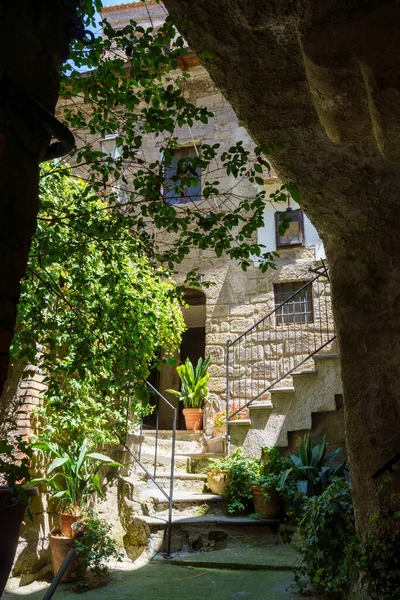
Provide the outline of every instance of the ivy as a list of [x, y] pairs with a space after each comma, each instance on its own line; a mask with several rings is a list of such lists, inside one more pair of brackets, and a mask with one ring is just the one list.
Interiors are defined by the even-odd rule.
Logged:
[[57, 164], [47, 166], [42, 170], [40, 205], [37, 231], [33, 241], [26, 278], [23, 282], [19, 307], [17, 331], [12, 345], [13, 359], [37, 365], [46, 378], [45, 405], [41, 412], [44, 429], [42, 435], [60, 443], [88, 438], [93, 443], [112, 441], [114, 428], [123, 434], [128, 409], [139, 414], [146, 410], [143, 389], [151, 368], [157, 365], [156, 355], [163, 349], [167, 355], [178, 347], [184, 324], [174, 286], [164, 281], [165, 271], [151, 267], [135, 234], [120, 211], [111, 208], [94, 194], [90, 186], [70, 177], [70, 168]]

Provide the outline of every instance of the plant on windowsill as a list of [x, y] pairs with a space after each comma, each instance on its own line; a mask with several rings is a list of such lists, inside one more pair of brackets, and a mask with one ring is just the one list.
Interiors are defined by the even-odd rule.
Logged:
[[176, 370], [181, 381], [181, 386], [179, 391], [169, 389], [165, 390], [177, 397], [182, 402], [184, 407], [183, 412], [187, 430], [201, 430], [203, 425], [203, 409], [208, 400], [209, 389], [208, 387], [209, 375], [207, 372], [211, 358], [209, 357], [204, 360], [200, 357], [195, 368], [189, 358], [186, 358], [185, 363], [177, 367]]
[[0, 563], [0, 596], [1, 596], [10, 573], [16, 552], [21, 524], [24, 518], [30, 497], [38, 495], [37, 488], [27, 487], [30, 477], [29, 464], [32, 453], [31, 446], [19, 435], [11, 435], [0, 441]]
[[[60, 511], [60, 531], [53, 531], [50, 537], [50, 544], [52, 552], [54, 573], [56, 574], [69, 551], [73, 547], [76, 536], [74, 524], [85, 521], [95, 494], [104, 497], [100, 485], [99, 470], [104, 466], [113, 467], [121, 465], [105, 455], [95, 452], [89, 452], [88, 440], [84, 440], [81, 446], [73, 446], [67, 449], [53, 442], [43, 441], [35, 443], [32, 447], [45, 453], [54, 458], [47, 470], [47, 476], [32, 480], [32, 484], [44, 483], [52, 492], [50, 498], [58, 500]], [[62, 579], [63, 582], [71, 581], [81, 576], [80, 569], [76, 561], [73, 561]]]
[[256, 513], [266, 519], [280, 519], [283, 512], [283, 504], [282, 497], [280, 493], [280, 482], [282, 474], [288, 467], [288, 459], [283, 458], [278, 448], [273, 446], [272, 447], [264, 446], [262, 449], [262, 453], [259, 479], [252, 487], [253, 497]]

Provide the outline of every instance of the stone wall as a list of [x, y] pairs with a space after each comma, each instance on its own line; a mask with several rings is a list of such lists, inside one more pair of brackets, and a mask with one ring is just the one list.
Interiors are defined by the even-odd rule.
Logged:
[[[206, 354], [211, 354], [212, 362], [210, 369], [210, 413], [224, 406], [226, 395], [226, 342], [234, 339], [274, 309], [274, 284], [310, 280], [313, 276], [310, 269], [315, 267], [323, 254], [323, 246], [312, 224], [307, 219], [304, 247], [282, 248], [276, 261], [276, 269], [263, 274], [259, 269], [256, 258], [245, 273], [235, 261], [224, 258], [217, 258], [212, 250], [192, 250], [190, 254], [178, 268], [176, 283], [184, 284], [186, 272], [197, 267], [203, 275], [203, 281], [211, 282], [211, 287], [201, 287], [206, 296]], [[221, 152], [240, 140], [250, 152], [249, 161], [255, 157], [251, 153], [255, 146], [245, 128], [240, 125], [234, 111], [201, 64], [192, 62], [189, 79], [185, 85], [186, 96], [197, 106], [207, 106], [215, 115], [207, 123], [195, 122], [192, 127], [177, 128], [175, 133], [181, 147], [219, 143]], [[262, 345], [254, 338], [246, 358], [247, 367], [243, 373], [244, 385], [251, 390], [254, 386], [254, 368], [249, 379], [250, 358], [261, 364], [270, 349], [277, 361], [291, 361], [293, 356], [301, 354], [308, 343], [304, 330], [303, 348], [284, 347], [283, 337], [276, 336], [275, 323], [271, 320], [270, 329], [264, 332], [265, 338]], [[103, 10], [103, 15], [115, 28], [122, 28], [131, 18], [146, 27], [151, 25], [149, 17], [156, 28], [162, 23], [166, 15], [164, 7], [150, 1], [147, 8], [140, 3], [108, 7]], [[211, 163], [208, 169], [220, 183], [221, 192], [226, 194], [224, 201], [227, 207], [234, 208], [241, 196], [255, 196], [262, 187], [243, 180], [238, 183], [233, 177], [227, 176], [217, 160]], [[274, 235], [274, 213], [283, 210], [286, 206], [271, 202], [265, 210], [265, 226], [258, 233], [259, 241], [266, 244], [266, 250], [272, 251], [276, 250]], [[146, 136], [142, 149], [145, 162], [150, 163], [160, 158], [161, 147], [164, 141], [161, 137]], [[268, 196], [280, 187], [280, 180], [272, 169], [265, 173], [265, 190]], [[179, 386], [178, 379], [171, 374], [171, 369], [166, 367], [161, 378], [160, 392], [165, 393], [166, 388]], [[195, 202], [196, 208], [206, 213], [214, 208], [214, 200], [201, 199]], [[159, 230], [155, 232], [158, 243], [168, 245], [174, 238], [169, 232]], [[315, 319], [318, 318], [318, 298], [314, 298]], [[330, 321], [323, 331], [332, 330], [332, 320], [329, 316]], [[166, 393], [169, 402], [176, 404], [176, 399]], [[297, 204], [291, 201], [290, 208], [298, 208]], [[132, 173], [127, 171], [124, 176], [130, 178]], [[207, 179], [207, 173], [202, 173], [203, 181]], [[228, 195], [234, 185], [234, 195]]]

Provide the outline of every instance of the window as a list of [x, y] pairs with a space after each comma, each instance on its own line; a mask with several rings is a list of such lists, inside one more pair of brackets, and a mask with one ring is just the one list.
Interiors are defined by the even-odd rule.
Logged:
[[[301, 324], [313, 323], [313, 311], [312, 292], [311, 285], [300, 291], [299, 290], [306, 285], [308, 281], [302, 281], [298, 282], [294, 282], [274, 284], [275, 307], [279, 307], [285, 300], [289, 301], [276, 310], [276, 325]], [[291, 300], [288, 300], [292, 296]]]
[[[300, 209], [294, 210], [289, 208], [284, 212], [275, 212], [275, 219], [276, 248], [299, 246], [304, 245], [304, 233], [303, 214]], [[287, 228], [282, 235], [279, 230], [281, 224], [281, 215], [286, 213], [286, 217], [291, 221], [288, 230]]]
[[107, 154], [110, 158], [117, 159], [121, 156], [121, 148], [117, 145], [116, 141], [118, 133], [114, 133], [107, 135], [104, 139], [100, 141], [100, 148], [101, 152]]
[[197, 155], [194, 147], [184, 147], [175, 150], [170, 165], [165, 168], [165, 174], [164, 197], [170, 204], [185, 204], [191, 201], [197, 201], [201, 200], [201, 169], [193, 164], [193, 160]]

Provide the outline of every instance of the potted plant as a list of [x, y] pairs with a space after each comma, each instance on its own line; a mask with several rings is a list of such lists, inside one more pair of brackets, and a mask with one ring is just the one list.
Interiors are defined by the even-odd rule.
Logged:
[[207, 473], [207, 485], [211, 492], [218, 495], [222, 495], [224, 490], [227, 485], [229, 481], [229, 472], [230, 458], [223, 458], [221, 459], [211, 459], [209, 463], [209, 470]]
[[243, 453], [242, 449], [238, 447], [231, 456], [221, 459], [214, 459], [210, 461], [210, 470], [208, 473], [208, 484], [210, 488], [214, 493], [218, 493], [217, 488], [212, 485], [215, 480], [217, 485], [223, 488], [220, 493], [227, 503], [227, 511], [232, 514], [237, 512], [252, 511], [253, 505], [252, 498], [252, 485], [259, 476], [260, 461], [246, 457]]
[[252, 485], [253, 498], [256, 513], [263, 518], [270, 519], [279, 519], [282, 515], [283, 501], [279, 492], [281, 476], [287, 466], [287, 460], [282, 457], [278, 448], [265, 446], [262, 450], [262, 454], [259, 479], [256, 484]]
[[80, 580], [73, 586], [74, 591], [82, 592], [88, 589], [88, 584], [83, 574], [89, 569], [89, 572], [93, 573], [98, 581], [96, 587], [107, 579], [109, 568], [107, 564], [108, 560], [114, 559], [118, 561], [122, 561], [122, 554], [117, 550], [115, 542], [110, 536], [111, 527], [105, 520], [100, 518], [91, 510], [89, 510], [83, 523], [79, 523], [79, 531], [82, 535], [78, 536], [75, 542], [75, 551], [82, 576]]
[[18, 543], [20, 528], [28, 506], [30, 497], [38, 495], [38, 489], [26, 486], [30, 479], [29, 464], [32, 453], [31, 446], [20, 436], [15, 436], [14, 440], [6, 439], [0, 441], [0, 478], [2, 487], [0, 487], [0, 535], [1, 539], [0, 550], [0, 595], [1, 597], [12, 567]]
[[[51, 498], [57, 499], [60, 506], [60, 532], [54, 530], [50, 537], [50, 544], [52, 552], [54, 573], [56, 574], [69, 551], [73, 546], [76, 535], [73, 524], [85, 520], [91, 501], [96, 493], [101, 496], [105, 496], [101, 490], [98, 472], [104, 465], [111, 466], [122, 466], [103, 454], [88, 451], [88, 441], [84, 440], [80, 447], [64, 448], [55, 443], [44, 441], [33, 444], [34, 448], [49, 454], [55, 457], [47, 470], [47, 477], [37, 478], [31, 482], [35, 484], [42, 482], [52, 490]], [[72, 563], [61, 581], [69, 581], [80, 576], [77, 564]]]
[[[215, 413], [210, 417], [210, 421], [212, 425], [213, 429], [213, 438], [226, 435], [226, 410], [220, 410]], [[241, 407], [235, 403], [229, 406], [229, 420], [233, 421], [244, 420], [249, 419], [249, 410], [247, 407], [243, 408], [240, 412], [235, 412]]]
[[343, 478], [347, 463], [346, 460], [337, 465], [332, 464], [341, 451], [340, 447], [327, 456], [328, 441], [327, 443], [325, 435], [320, 442], [316, 443], [311, 440], [307, 433], [303, 439], [298, 454], [289, 456], [289, 465], [281, 475], [280, 485], [285, 488], [289, 482], [296, 482], [298, 496], [320, 496], [325, 489], [332, 483], [335, 478], [339, 477]]
[[184, 364], [177, 367], [176, 369], [181, 381], [181, 387], [180, 391], [168, 389], [166, 391], [176, 396], [183, 404], [184, 408], [183, 412], [187, 430], [201, 430], [203, 425], [203, 409], [208, 399], [208, 395], [209, 391], [208, 387], [209, 375], [207, 371], [210, 361], [210, 357], [204, 360], [200, 358], [195, 368], [188, 357]]

